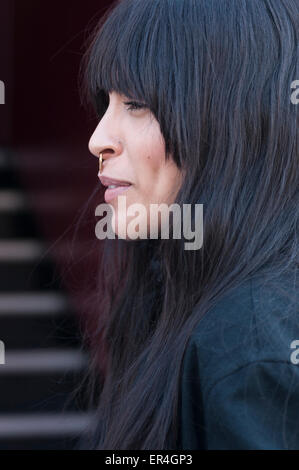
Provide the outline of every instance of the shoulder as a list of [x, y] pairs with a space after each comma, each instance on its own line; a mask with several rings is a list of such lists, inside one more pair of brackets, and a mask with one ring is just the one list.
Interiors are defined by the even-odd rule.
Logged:
[[203, 389], [209, 389], [221, 378], [248, 364], [260, 361], [281, 361], [289, 363], [292, 352], [291, 343], [299, 338], [299, 310], [296, 295], [299, 286], [294, 284], [294, 276], [288, 273], [274, 282], [266, 282], [262, 275], [256, 275], [227, 292], [215, 306], [209, 310], [198, 324], [189, 341], [185, 355], [185, 363], [191, 361], [201, 372]]
[[201, 320], [191, 337], [184, 356], [181, 389], [181, 441], [183, 448], [191, 449], [210, 448], [220, 449], [281, 448], [299, 448], [299, 365], [291, 361], [292, 349], [292, 341], [299, 340], [298, 303], [295, 298], [298, 286], [294, 284], [294, 277], [286, 275], [277, 282], [269, 284], [262, 276], [257, 276], [241, 284], [226, 294]]

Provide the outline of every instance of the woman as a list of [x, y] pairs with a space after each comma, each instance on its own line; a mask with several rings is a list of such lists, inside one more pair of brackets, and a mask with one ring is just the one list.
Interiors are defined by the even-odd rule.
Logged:
[[[100, 161], [100, 179], [105, 186], [112, 182], [104, 177], [119, 180], [118, 185], [129, 185], [120, 192], [107, 191], [105, 197], [112, 207], [116, 239], [105, 239], [99, 278], [97, 302], [98, 324], [93, 337], [95, 347], [89, 384], [93, 386], [92, 403], [97, 407], [89, 434], [84, 437], [82, 447], [101, 449], [218, 449], [299, 448], [299, 373], [294, 340], [299, 340], [297, 295], [298, 241], [298, 109], [291, 99], [293, 81], [299, 78], [299, 0], [124, 0], [113, 4], [97, 29], [84, 63], [88, 93], [98, 109], [98, 124], [90, 140], [89, 149]], [[122, 235], [130, 220], [118, 204], [121, 194], [129, 205], [140, 202], [148, 211], [140, 219], [141, 226], [150, 228], [149, 207], [154, 203], [203, 205], [203, 244], [200, 249], [186, 250], [184, 237], [165, 239], [160, 234], [157, 239], [132, 238]], [[106, 360], [99, 379], [98, 361]]]

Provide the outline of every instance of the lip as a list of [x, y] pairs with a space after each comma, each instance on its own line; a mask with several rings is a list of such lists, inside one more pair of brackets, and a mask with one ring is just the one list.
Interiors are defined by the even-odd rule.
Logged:
[[129, 185], [125, 186], [120, 186], [114, 189], [107, 189], [105, 192], [104, 197], [105, 201], [107, 204], [121, 194], [127, 191], [131, 188], [132, 185]]
[[115, 185], [124, 187], [133, 185], [132, 184], [132, 183], [127, 181], [121, 180], [116, 179], [104, 176], [99, 176], [99, 180], [101, 181], [102, 185], [107, 187], [111, 185]]
[[117, 197], [118, 196], [128, 190], [132, 185], [130, 182], [126, 181], [99, 175], [99, 179], [101, 182], [103, 186], [107, 187], [111, 185], [113, 185], [117, 186], [116, 188], [112, 189], [107, 189], [105, 192], [104, 197], [105, 201], [107, 204]]

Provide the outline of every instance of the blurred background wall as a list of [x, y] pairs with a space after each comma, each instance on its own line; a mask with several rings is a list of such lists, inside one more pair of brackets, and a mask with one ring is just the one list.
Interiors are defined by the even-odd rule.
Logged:
[[[86, 40], [96, 23], [111, 1], [98, 0], [41, 2], [37, 0], [16, 0], [15, 4], [13, 112], [13, 146], [21, 168], [22, 178], [27, 190], [42, 233], [52, 247], [57, 262], [64, 273], [64, 281], [68, 289], [74, 289], [71, 294], [80, 296], [85, 279], [88, 287], [90, 281], [86, 275], [82, 280], [82, 263], [86, 262], [87, 273], [94, 268], [89, 265], [88, 254], [93, 254], [89, 258], [92, 265], [94, 261], [95, 224], [94, 211], [86, 214], [79, 230], [77, 244], [70, 245], [76, 223], [82, 207], [99, 183], [97, 178], [98, 166], [96, 159], [90, 155], [87, 147], [89, 138], [97, 123], [80, 104], [78, 74]], [[74, 264], [69, 276], [64, 257], [73, 256]], [[76, 304], [79, 309], [80, 298], [76, 298]], [[102, 196], [99, 192], [99, 202]]]
[[[93, 296], [96, 291], [98, 261], [100, 254], [100, 243], [95, 236], [95, 208], [104, 198], [97, 179], [98, 162], [88, 151], [88, 141], [96, 125], [95, 117], [83, 108], [80, 100], [79, 69], [88, 36], [107, 7], [111, 4], [110, 0], [59, 1], [21, 0], [1, 0], [0, 25], [0, 79], [5, 85], [5, 104], [0, 106], [0, 338], [5, 344], [5, 364], [0, 366], [0, 449], [23, 449], [70, 448], [87, 424], [89, 417], [82, 404], [71, 400], [64, 411], [66, 401], [82, 377], [87, 366], [88, 350], [82, 351], [82, 328], [89, 324], [91, 329], [99, 312], [95, 311]], [[97, 193], [85, 211], [85, 206], [93, 192]]]
[[10, 103], [10, 105], [0, 105], [0, 143], [3, 145], [11, 143], [12, 139], [12, 120], [13, 104], [14, 86], [13, 63], [13, 51], [14, 29], [14, 12], [15, 2], [12, 0], [1, 0], [0, 31], [0, 80], [4, 82], [5, 86], [5, 94], [6, 102]]

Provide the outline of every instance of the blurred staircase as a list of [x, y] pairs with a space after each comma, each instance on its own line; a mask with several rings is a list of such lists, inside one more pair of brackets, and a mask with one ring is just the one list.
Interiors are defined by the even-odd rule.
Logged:
[[67, 400], [78, 385], [87, 364], [87, 354], [80, 349], [80, 336], [75, 314], [71, 309], [66, 296], [54, 276], [55, 267], [52, 259], [44, 255], [46, 248], [38, 237], [38, 232], [18, 179], [18, 175], [7, 153], [0, 150], [0, 339], [5, 345], [5, 364], [0, 365], [0, 450], [30, 449], [71, 449], [77, 442], [79, 436], [88, 424], [90, 417], [82, 404], [73, 399]]

